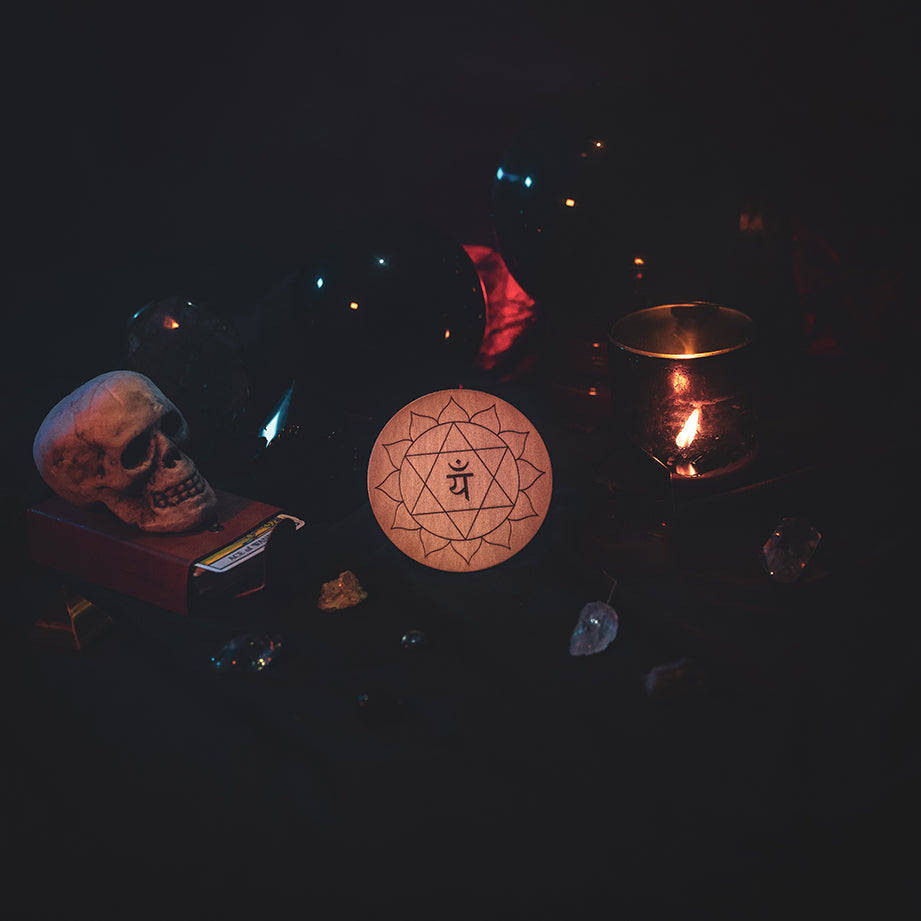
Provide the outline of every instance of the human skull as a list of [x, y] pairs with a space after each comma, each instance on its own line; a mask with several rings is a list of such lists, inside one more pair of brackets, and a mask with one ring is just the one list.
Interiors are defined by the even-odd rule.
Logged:
[[46, 416], [33, 442], [33, 458], [44, 480], [56, 493], [76, 505], [85, 506], [100, 501], [122, 520], [150, 532], [182, 532], [205, 524], [212, 516], [218, 501], [213, 490], [198, 472], [195, 463], [181, 450], [188, 436], [188, 425], [179, 410], [146, 376], [130, 371], [113, 371], [93, 378], [62, 399]]

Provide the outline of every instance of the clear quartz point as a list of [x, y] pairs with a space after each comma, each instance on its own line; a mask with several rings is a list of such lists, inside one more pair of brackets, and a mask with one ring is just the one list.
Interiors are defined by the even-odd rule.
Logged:
[[584, 605], [570, 638], [569, 653], [573, 656], [591, 655], [601, 652], [609, 646], [616, 636], [619, 622], [617, 612], [607, 603], [596, 601]]
[[815, 552], [822, 535], [804, 518], [784, 518], [774, 530], [763, 546], [761, 552], [762, 565], [769, 576], [775, 581], [783, 583], [791, 583], [797, 580]]
[[281, 641], [278, 637], [254, 634], [246, 634], [230, 639], [210, 660], [215, 670], [223, 672], [245, 672], [262, 671], [270, 664], [281, 648]]

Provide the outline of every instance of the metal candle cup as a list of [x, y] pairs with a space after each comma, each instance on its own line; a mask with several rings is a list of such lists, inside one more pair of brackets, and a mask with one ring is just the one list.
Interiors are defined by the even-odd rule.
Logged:
[[714, 478], [738, 470], [754, 457], [756, 450], [756, 424], [747, 384], [754, 330], [753, 321], [742, 312], [708, 303], [698, 302], [657, 306], [625, 315], [614, 324], [609, 335], [613, 409], [616, 427], [627, 434], [644, 451], [667, 467], [673, 479]]

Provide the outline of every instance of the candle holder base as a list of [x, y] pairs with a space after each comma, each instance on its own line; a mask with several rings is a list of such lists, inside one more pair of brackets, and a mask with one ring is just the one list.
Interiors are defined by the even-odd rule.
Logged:
[[690, 460], [672, 455], [664, 464], [670, 472], [671, 481], [678, 483], [694, 483], [707, 482], [712, 484], [721, 481], [714, 486], [719, 492], [727, 488], [724, 481], [728, 478], [732, 479], [751, 464], [757, 456], [757, 449], [751, 447], [743, 454], [717, 459], [712, 456], [696, 458]]

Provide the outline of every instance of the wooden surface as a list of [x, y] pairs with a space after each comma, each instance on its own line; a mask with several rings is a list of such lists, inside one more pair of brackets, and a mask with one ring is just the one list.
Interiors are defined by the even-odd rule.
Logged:
[[515, 555], [532, 539], [546, 517], [552, 494], [552, 466], [545, 444], [531, 422], [509, 403], [490, 394], [469, 390], [449, 390], [424, 395], [399, 411], [384, 427], [373, 448], [368, 469], [368, 495], [375, 515], [386, 536], [410, 558], [436, 569], [463, 573], [492, 567]]

